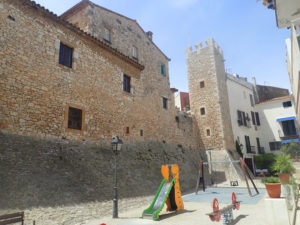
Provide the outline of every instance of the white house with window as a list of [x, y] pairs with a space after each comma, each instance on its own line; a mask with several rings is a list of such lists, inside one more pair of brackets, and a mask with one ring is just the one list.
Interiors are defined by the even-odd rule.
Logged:
[[256, 154], [262, 154], [270, 152], [277, 154], [279, 154], [281, 145], [285, 143], [295, 142], [299, 142], [299, 135], [300, 131], [296, 117], [293, 97], [290, 95], [278, 97], [274, 97], [266, 100], [261, 100], [266, 96], [256, 96], [256, 83], [254, 78], [253, 84], [247, 81], [247, 79], [236, 75], [227, 74], [227, 86], [230, 109], [230, 114], [234, 140], [237, 141], [242, 151], [244, 159], [249, 168], [252, 170], [254, 169], [253, 156]]
[[227, 74], [227, 87], [229, 100], [231, 121], [234, 139], [235, 143], [237, 141], [243, 153], [244, 159], [250, 169], [253, 169], [253, 155], [260, 153], [263, 153], [264, 146], [260, 144], [262, 139], [259, 135], [258, 131], [261, 125], [260, 117], [260, 113], [256, 107], [253, 88], [253, 84], [249, 83], [246, 78], [240, 77], [237, 75], [233, 75]]
[[279, 154], [279, 150], [282, 144], [287, 143], [295, 142], [299, 142], [299, 128], [298, 121], [296, 117], [294, 104], [292, 96], [285, 96], [271, 99], [260, 103], [256, 105], [256, 107], [260, 113], [261, 127], [258, 135], [262, 137], [261, 144], [265, 146], [265, 151], [274, 153]]
[[278, 29], [283, 29], [290, 28], [290, 38], [286, 39], [286, 53], [287, 51], [286, 57], [287, 67], [289, 75], [291, 86], [292, 95], [293, 95], [295, 103], [296, 116], [300, 119], [300, 21], [299, 4], [299, 0], [277, 0], [274, 2], [272, 2], [273, 6], [272, 9], [275, 9], [276, 21]]

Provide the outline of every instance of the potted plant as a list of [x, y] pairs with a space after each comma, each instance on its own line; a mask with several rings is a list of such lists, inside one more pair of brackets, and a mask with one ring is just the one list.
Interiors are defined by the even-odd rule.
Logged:
[[281, 192], [281, 184], [279, 178], [275, 177], [266, 177], [268, 178], [264, 178], [260, 181], [265, 184], [267, 192], [270, 198], [280, 198]]
[[295, 173], [295, 169], [293, 166], [291, 158], [290, 160], [290, 155], [282, 153], [276, 157], [274, 164], [272, 166], [273, 171], [278, 174], [280, 181], [287, 183], [289, 182], [290, 176], [294, 171]]

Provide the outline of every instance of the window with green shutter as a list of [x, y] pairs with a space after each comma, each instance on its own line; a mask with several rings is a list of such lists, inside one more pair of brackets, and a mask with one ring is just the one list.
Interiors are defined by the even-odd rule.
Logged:
[[161, 74], [165, 76], [166, 75], [165, 70], [165, 65], [163, 64], [161, 64]]

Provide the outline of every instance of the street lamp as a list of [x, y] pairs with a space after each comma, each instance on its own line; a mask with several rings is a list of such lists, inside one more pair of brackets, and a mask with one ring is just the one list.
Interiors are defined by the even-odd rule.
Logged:
[[113, 207], [113, 218], [118, 218], [118, 201], [117, 184], [117, 156], [121, 149], [123, 142], [118, 136], [114, 136], [111, 142], [111, 144], [112, 150], [114, 154], [115, 162], [114, 179], [114, 190]]

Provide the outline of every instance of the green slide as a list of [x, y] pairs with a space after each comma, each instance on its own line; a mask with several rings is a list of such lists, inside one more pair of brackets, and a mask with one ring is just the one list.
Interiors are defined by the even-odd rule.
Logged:
[[167, 180], [164, 178], [161, 183], [155, 196], [151, 204], [148, 208], [143, 211], [142, 217], [144, 218], [144, 216], [150, 216], [154, 219], [152, 220], [158, 220], [160, 211], [162, 210], [166, 201], [175, 182], [175, 181], [174, 177], [170, 183], [167, 183]]

